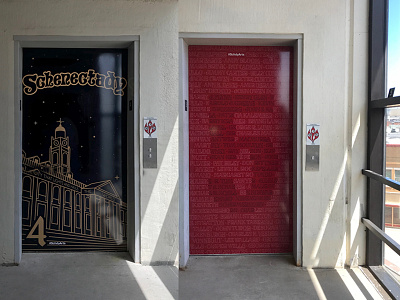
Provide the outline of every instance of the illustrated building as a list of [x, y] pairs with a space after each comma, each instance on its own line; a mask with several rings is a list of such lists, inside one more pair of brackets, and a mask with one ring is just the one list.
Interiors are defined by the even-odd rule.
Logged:
[[[60, 124], [55, 130], [55, 134], [51, 138], [51, 144], [49, 148], [49, 160], [41, 162], [38, 156], [29, 157], [23, 152], [22, 196], [23, 240], [24, 250], [126, 250], [126, 204], [121, 198], [110, 180], [86, 184], [74, 179], [70, 164], [71, 154], [71, 149], [69, 145], [69, 139], [60, 119]], [[45, 245], [38, 244], [36, 228], [36, 223], [41, 216], [44, 222]]]

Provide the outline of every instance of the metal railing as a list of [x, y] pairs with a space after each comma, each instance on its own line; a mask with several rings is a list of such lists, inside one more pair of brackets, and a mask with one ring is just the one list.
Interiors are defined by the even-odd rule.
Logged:
[[363, 175], [365, 175], [370, 178], [380, 182], [397, 190], [400, 191], [400, 183], [394, 180], [390, 179], [372, 171], [363, 169], [362, 172]]
[[[386, 244], [394, 251], [400, 256], [400, 245], [381, 229], [370, 220], [367, 218], [362, 218], [361, 220], [364, 225], [377, 237]], [[396, 181], [383, 176], [370, 170], [366, 170], [362, 169], [362, 174], [372, 179], [382, 183], [395, 189], [400, 191], [400, 183]]]
[[[390, 296], [394, 299], [400, 299], [400, 288], [397, 282], [389, 276], [383, 268], [378, 266], [368, 266], [372, 273], [378, 281]], [[371, 233], [375, 235], [379, 239], [392, 249], [396, 254], [400, 255], [400, 244], [393, 239], [380, 228], [369, 219], [362, 217], [361, 221]], [[396, 181], [383, 176], [370, 170], [365, 170], [363, 169], [361, 173], [369, 178], [400, 191], [400, 183]]]
[[382, 230], [371, 221], [370, 220], [366, 218], [362, 218], [361, 220], [364, 225], [376, 236], [386, 244], [394, 251], [399, 255], [400, 255], [400, 245]]

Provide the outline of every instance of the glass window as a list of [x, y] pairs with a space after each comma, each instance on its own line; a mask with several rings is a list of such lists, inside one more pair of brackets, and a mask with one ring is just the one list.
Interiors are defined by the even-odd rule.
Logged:
[[396, 206], [398, 207], [393, 207], [393, 226], [398, 227], [400, 226], [400, 207]]
[[[400, 55], [399, 51], [400, 47], [400, 18], [397, 17], [400, 10], [400, 0], [389, 0], [388, 39], [387, 85], [386, 97], [390, 88], [395, 88], [394, 96], [400, 96]], [[394, 169], [391, 178], [400, 182], [400, 107], [386, 109], [386, 177], [393, 168]], [[393, 189], [386, 189], [385, 202], [385, 232], [398, 243], [400, 243], [400, 192]], [[400, 257], [385, 244], [384, 251], [384, 259], [385, 265], [389, 267], [400, 275]]]
[[400, 18], [397, 16], [400, 11], [400, 1], [396, 0], [389, 0], [388, 38], [388, 53], [387, 76], [387, 94], [389, 89], [395, 87], [394, 96], [400, 96], [400, 84], [399, 80], [400, 76], [400, 57], [399, 53], [400, 45]]
[[400, 181], [400, 170], [395, 170], [395, 176], [394, 180], [399, 181]]
[[392, 227], [393, 223], [392, 220], [392, 216], [393, 212], [392, 211], [392, 207], [390, 206], [385, 206], [385, 225], [388, 226]]

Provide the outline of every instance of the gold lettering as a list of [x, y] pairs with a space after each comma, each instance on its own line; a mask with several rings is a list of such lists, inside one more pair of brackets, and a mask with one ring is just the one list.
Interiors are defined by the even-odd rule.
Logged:
[[97, 74], [96, 86], [99, 87], [105, 88], [104, 87], [104, 83], [106, 76], [102, 74]]
[[45, 88], [45, 84], [46, 80], [45, 81], [45, 76], [38, 76], [37, 82], [36, 85], [37, 83], [37, 88], [40, 89], [41, 89]]
[[90, 86], [94, 86], [96, 82], [97, 73], [93, 72], [95, 71], [91, 69], [89, 69], [87, 73], [88, 78], [87, 81]]
[[27, 95], [32, 95], [36, 93], [38, 89], [50, 88], [63, 86], [80, 85], [82, 86], [87, 85], [112, 90], [114, 95], [123, 96], [127, 83], [127, 79], [115, 75], [115, 72], [107, 71], [107, 75], [103, 74], [97, 73], [92, 69], [90, 69], [86, 72], [66, 72], [53, 74], [52, 76], [51, 71], [46, 71], [40, 76], [37, 74], [28, 74], [24, 76], [22, 80], [23, 86], [23, 92]]
[[113, 72], [107, 71], [107, 75], [108, 75], [105, 80], [105, 87], [106, 89], [110, 89], [114, 90], [115, 80], [113, 82], [113, 78], [112, 80], [111, 75], [112, 75], [114, 79], [115, 77], [115, 73]]
[[36, 74], [27, 74], [29, 75], [25, 75], [22, 80], [24, 88], [23, 89], [24, 93], [27, 95], [31, 95], [35, 94], [37, 90], [37, 86], [36, 83], [38, 75]]
[[54, 86], [53, 81], [53, 76], [52, 76], [50, 71], [47, 71], [42, 74], [44, 74], [46, 79], [45, 83], [46, 87], [52, 87]]
[[80, 73], [79, 74], [79, 85], [81, 85], [82, 86], [87, 84], [87, 72], [82, 72]]
[[59, 74], [55, 74], [54, 77], [54, 85], [58, 87], [59, 86], [61, 85], [62, 81], [62, 79], [61, 74], [57, 73]]
[[113, 91], [115, 95], [118, 95], [123, 96], [124, 94], [124, 92], [123, 91], [127, 84], [127, 80], [125, 78], [116, 76], [118, 77], [115, 77], [115, 90]]
[[79, 76], [77, 72], [73, 72], [72, 74], [71, 72], [71, 85], [77, 85], [78, 83], [78, 76]]
[[61, 73], [62, 79], [62, 84], [60, 85], [65, 86], [69, 86], [70, 84], [70, 73]]

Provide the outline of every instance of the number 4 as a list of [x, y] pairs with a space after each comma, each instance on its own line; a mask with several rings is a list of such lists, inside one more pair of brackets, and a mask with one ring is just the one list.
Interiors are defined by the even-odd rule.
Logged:
[[[38, 239], [38, 241], [39, 245], [43, 247], [46, 243], [44, 240], [47, 236], [44, 233], [44, 219], [40, 216], [30, 231], [27, 236], [27, 238], [34, 239]], [[34, 234], [34, 233], [37, 227], [38, 231], [38, 234]]]

